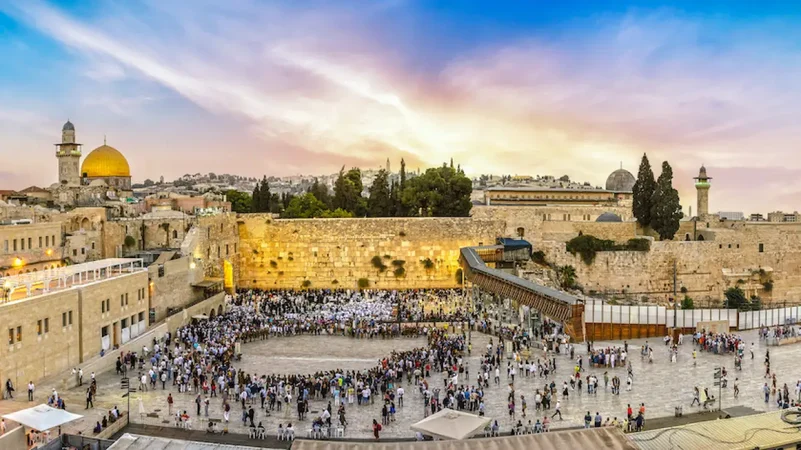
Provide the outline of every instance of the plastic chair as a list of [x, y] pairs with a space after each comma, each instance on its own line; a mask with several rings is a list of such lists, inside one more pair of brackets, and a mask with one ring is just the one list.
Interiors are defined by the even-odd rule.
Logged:
[[345, 428], [342, 426], [337, 426], [335, 429], [335, 437], [344, 438], [345, 436]]
[[249, 437], [250, 439], [254, 439], [256, 437], [257, 431], [255, 427], [251, 427], [249, 430]]

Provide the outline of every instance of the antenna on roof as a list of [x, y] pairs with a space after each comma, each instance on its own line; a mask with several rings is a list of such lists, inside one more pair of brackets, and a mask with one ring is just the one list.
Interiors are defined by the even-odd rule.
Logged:
[[620, 169], [622, 169], [622, 160], [620, 163]]
[[106, 136], [104, 133], [104, 145], [106, 145]]

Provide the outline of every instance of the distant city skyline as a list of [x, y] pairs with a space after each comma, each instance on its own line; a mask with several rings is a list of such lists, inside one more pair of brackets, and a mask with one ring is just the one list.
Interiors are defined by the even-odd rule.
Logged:
[[392, 0], [368, 2], [212, 1], [0, 0], [0, 48], [7, 62], [0, 70], [0, 179], [0, 190], [55, 184], [54, 143], [60, 140], [61, 125], [70, 118], [86, 153], [103, 144], [104, 137], [128, 158], [134, 180], [173, 180], [186, 173], [221, 172], [251, 177], [334, 173], [341, 167], [379, 168], [390, 158], [394, 172], [404, 157], [409, 171], [434, 167], [453, 159], [472, 177], [485, 173], [517, 175], [551, 174], [600, 185], [620, 164], [636, 176], [641, 154], [647, 153], [657, 176], [662, 160], [671, 162], [684, 209], [696, 203], [692, 177], [704, 163], [713, 179], [709, 211], [763, 212], [801, 209], [801, 162], [795, 157], [801, 137], [799, 124], [801, 63], [797, 43], [801, 5], [777, 2], [621, 2], [516, 2], [493, 8], [486, 2]]

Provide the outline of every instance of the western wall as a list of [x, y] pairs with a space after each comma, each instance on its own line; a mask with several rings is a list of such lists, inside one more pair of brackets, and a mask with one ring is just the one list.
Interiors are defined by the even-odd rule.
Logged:
[[[586, 216], [595, 217], [610, 208], [592, 207], [570, 208], [570, 221], [562, 220], [562, 207], [475, 207], [471, 218], [308, 219], [300, 220], [279, 220], [268, 215], [248, 214], [239, 216], [240, 260], [239, 288], [356, 288], [359, 278], [368, 278], [370, 287], [390, 289], [458, 286], [455, 274], [458, 267], [459, 249], [464, 246], [493, 244], [498, 236], [516, 237], [520, 234], [532, 243], [534, 250], [543, 250], [549, 263], [574, 266], [585, 293], [603, 293], [633, 301], [647, 297], [652, 301], [665, 301], [673, 295], [673, 263], [677, 268], [677, 291], [684, 287], [697, 304], [706, 305], [721, 300], [726, 289], [738, 285], [750, 296], [757, 295], [765, 302], [801, 302], [801, 224], [717, 222], [713, 223], [683, 222], [675, 241], [654, 241], [647, 252], [623, 251], [599, 252], [591, 265], [565, 251], [565, 243], [580, 233], [622, 242], [642, 234], [634, 222], [603, 223], [579, 219]], [[393, 273], [392, 260], [404, 261], [405, 274], [397, 278]], [[388, 268], [382, 272], [375, 267], [373, 260], [377, 255]], [[422, 261], [429, 257], [435, 266], [426, 270]], [[542, 218], [550, 212], [552, 220]]]
[[[396, 289], [458, 286], [456, 277], [460, 247], [494, 244], [496, 238], [504, 234], [503, 221], [469, 218], [300, 219], [277, 220], [268, 215], [247, 214], [240, 216], [240, 249], [241, 263], [238, 287], [267, 289], [304, 287], [315, 288], [357, 288], [358, 279], [368, 279], [370, 288]], [[381, 272], [373, 261], [375, 257], [387, 268]], [[395, 276], [394, 270], [402, 264], [404, 274]], [[426, 259], [431, 260], [431, 266], [426, 268]]]

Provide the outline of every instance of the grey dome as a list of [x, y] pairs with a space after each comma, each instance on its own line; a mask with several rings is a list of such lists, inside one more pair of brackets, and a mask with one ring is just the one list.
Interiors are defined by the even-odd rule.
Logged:
[[596, 219], [596, 222], [622, 222], [622, 221], [621, 217], [613, 213], [609, 212], [606, 212], [602, 214]]
[[62, 131], [74, 131], [75, 129], [73, 124], [68, 120], [63, 126]]
[[621, 169], [616, 170], [610, 174], [606, 181], [606, 190], [614, 192], [632, 192], [636, 179], [629, 171], [621, 168]]

